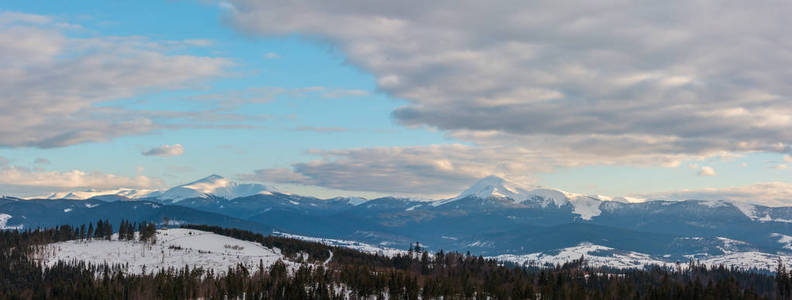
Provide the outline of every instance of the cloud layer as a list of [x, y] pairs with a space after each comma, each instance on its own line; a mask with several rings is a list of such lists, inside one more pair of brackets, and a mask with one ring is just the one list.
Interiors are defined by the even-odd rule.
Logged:
[[[267, 1], [233, 0], [229, 19], [240, 29], [262, 35], [300, 34], [330, 41], [344, 51], [350, 62], [376, 75], [380, 89], [394, 96], [408, 100], [412, 103], [393, 112], [393, 116], [405, 125], [429, 125], [451, 132], [490, 132], [503, 136], [517, 136], [520, 143], [534, 145], [542, 141], [546, 149], [574, 144], [591, 144], [593, 149], [579, 147], [578, 152], [619, 154], [629, 160], [635, 151], [624, 150], [627, 144], [643, 150], [642, 154], [705, 155], [725, 151], [790, 151], [792, 108], [789, 104], [791, 74], [786, 67], [792, 60], [787, 50], [792, 44], [792, 38], [783, 30], [791, 7], [775, 2], [753, 3], [725, 3], [717, 1], [642, 3], [627, 1], [601, 1], [566, 6], [555, 1], [501, 1], [485, 4], [475, 1], [435, 1], [431, 3], [406, 1], [375, 5], [364, 1], [335, 1], [331, 3], [293, 2], [274, 4]], [[468, 133], [464, 140], [479, 143], [491, 142]]]
[[[784, 32], [792, 7], [780, 2], [671, 1], [647, 4], [631, 1], [600, 1], [567, 5], [553, 1], [451, 1], [374, 3], [356, 0], [325, 2], [284, 2], [232, 0], [225, 4], [229, 22], [242, 31], [263, 36], [279, 36], [297, 34], [333, 44], [345, 54], [348, 62], [375, 75], [379, 90], [410, 102], [391, 114], [399, 123], [411, 126], [426, 126], [442, 129], [449, 137], [475, 145], [455, 152], [445, 146], [357, 149], [322, 153], [322, 160], [292, 165], [292, 169], [258, 170], [256, 178], [285, 180], [336, 188], [378, 191], [428, 191], [439, 188], [450, 191], [475, 174], [505, 173], [494, 166], [506, 166], [515, 172], [506, 175], [516, 181], [530, 182], [530, 172], [558, 167], [598, 164], [679, 166], [681, 161], [734, 153], [758, 151], [789, 153], [792, 139], [791, 71], [786, 66], [792, 64], [792, 37]], [[475, 173], [437, 172], [433, 162], [444, 157], [454, 164], [479, 166]], [[713, 168], [699, 168], [700, 175], [715, 176]]]
[[87, 142], [108, 140], [118, 136], [139, 134], [173, 125], [160, 122], [152, 112], [129, 111], [125, 109], [96, 105], [108, 101], [139, 96], [154, 91], [184, 87], [192, 83], [223, 75], [232, 63], [226, 59], [174, 54], [173, 48], [198, 46], [195, 40], [156, 42], [139, 37], [72, 37], [68, 31], [80, 26], [67, 24], [47, 16], [5, 12], [0, 14], [0, 62], [0, 112], [0, 147], [14, 147], [25, 146], [45, 148], [58, 147]]
[[783, 182], [768, 182], [736, 187], [686, 190], [646, 195], [641, 195], [641, 197], [650, 199], [671, 200], [725, 200], [749, 203], [755, 203], [770, 206], [791, 206], [790, 199], [792, 199], [792, 184]]
[[21, 167], [16, 166], [0, 167], [0, 185], [23, 187], [46, 188], [53, 188], [57, 189], [68, 188], [79, 188], [108, 189], [124, 187], [135, 188], [144, 188], [161, 185], [161, 181], [144, 176], [129, 177], [103, 173], [104, 172], [87, 172], [79, 170], [63, 171], [36, 171]]
[[344, 190], [423, 195], [447, 195], [456, 194], [480, 178], [493, 174], [510, 178], [518, 182], [531, 182], [536, 179], [531, 176], [536, 172], [549, 170], [540, 161], [543, 157], [531, 150], [511, 148], [483, 148], [456, 144], [444, 145], [401, 147], [387, 147], [334, 150], [315, 150], [308, 152], [321, 156], [321, 159], [305, 163], [295, 163], [289, 168], [261, 169], [253, 173], [239, 176], [244, 180], [312, 185]]

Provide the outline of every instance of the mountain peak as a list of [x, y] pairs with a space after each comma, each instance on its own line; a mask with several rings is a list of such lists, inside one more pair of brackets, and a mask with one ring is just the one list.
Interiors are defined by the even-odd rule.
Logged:
[[213, 174], [204, 178], [182, 185], [174, 187], [164, 192], [159, 198], [171, 200], [177, 202], [184, 199], [191, 198], [215, 196], [230, 199], [264, 193], [275, 190], [260, 184], [239, 184], [216, 174]]
[[461, 199], [467, 197], [474, 196], [480, 198], [498, 197], [505, 198], [509, 198], [516, 201], [521, 201], [526, 199], [529, 192], [518, 185], [508, 181], [498, 176], [490, 175], [479, 180], [454, 199]]

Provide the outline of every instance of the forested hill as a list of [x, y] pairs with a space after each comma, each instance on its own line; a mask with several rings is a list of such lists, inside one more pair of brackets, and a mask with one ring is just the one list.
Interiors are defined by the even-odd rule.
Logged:
[[[201, 298], [212, 299], [235, 298], [256, 299], [430, 299], [434, 298], [457, 299], [629, 299], [789, 299], [792, 283], [789, 275], [782, 266], [776, 276], [721, 268], [710, 268], [692, 263], [674, 270], [657, 268], [648, 271], [632, 270], [611, 270], [587, 267], [584, 258], [548, 269], [526, 268], [505, 266], [493, 260], [454, 252], [429, 253], [419, 248], [405, 254], [389, 257], [287, 238], [261, 235], [247, 231], [200, 225], [186, 227], [260, 244], [265, 247], [280, 249], [286, 262], [277, 262], [266, 267], [262, 264], [253, 268], [242, 265], [220, 272], [189, 267], [136, 274], [125, 272], [124, 265], [90, 264], [79, 261], [61, 262], [48, 266], [35, 259], [34, 253], [50, 243], [89, 238], [70, 226], [61, 226], [45, 230], [27, 231], [0, 231], [0, 299], [168, 299]], [[107, 239], [107, 229], [103, 227], [101, 238]], [[146, 236], [150, 236], [150, 229], [141, 228]], [[151, 239], [138, 243], [158, 243]]]

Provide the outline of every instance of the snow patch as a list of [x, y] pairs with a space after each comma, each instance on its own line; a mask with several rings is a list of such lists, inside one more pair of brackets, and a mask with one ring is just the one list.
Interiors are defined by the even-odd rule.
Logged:
[[7, 224], [8, 220], [12, 218], [12, 216], [7, 214], [1, 213], [0, 214], [0, 230], [13, 230], [15, 229], [20, 230], [23, 228], [23, 224], [12, 226], [7, 226]]
[[773, 238], [778, 238], [778, 243], [782, 244], [782, 248], [790, 250], [792, 250], [792, 236], [782, 234], [778, 233], [773, 233], [769, 236]]
[[577, 197], [572, 199], [571, 202], [574, 208], [573, 213], [580, 215], [581, 219], [587, 220], [591, 220], [592, 218], [601, 214], [600, 206], [603, 201], [589, 197], [582, 196], [584, 197]]
[[756, 214], [756, 206], [752, 204], [741, 202], [732, 202], [731, 204], [741, 211], [744, 215], [752, 220], [757, 220], [758, 218]]

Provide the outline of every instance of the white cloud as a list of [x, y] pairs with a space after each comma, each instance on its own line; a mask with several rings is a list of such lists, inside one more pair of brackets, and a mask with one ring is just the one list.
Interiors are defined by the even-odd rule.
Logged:
[[13, 22], [0, 22], [0, 88], [3, 92], [0, 100], [0, 147], [14, 147], [25, 146], [47, 148], [96, 141], [105, 141], [118, 136], [141, 134], [158, 129], [181, 125], [173, 119], [164, 121], [148, 112], [131, 111], [121, 108], [99, 107], [102, 102], [133, 97], [159, 90], [184, 88], [191, 84], [224, 75], [232, 64], [228, 59], [175, 54], [169, 50], [173, 47], [187, 47], [206, 44], [206, 40], [171, 41], [157, 42], [138, 37], [98, 36], [94, 37], [73, 37], [51, 17], [11, 13]]
[[[759, 151], [789, 152], [790, 146], [778, 142], [792, 140], [792, 108], [788, 104], [792, 89], [786, 68], [792, 61], [784, 45], [792, 44], [792, 38], [783, 31], [791, 8], [773, 3], [664, 2], [649, 6], [635, 2], [592, 2], [561, 6], [555, 1], [496, 2], [485, 5], [475, 1], [431, 2], [400, 1], [372, 6], [356, 1], [271, 3], [267, 1], [233, 0], [227, 16], [238, 29], [261, 35], [279, 36], [297, 33], [337, 44], [351, 63], [375, 75], [380, 90], [410, 103], [394, 111], [393, 116], [404, 125], [429, 125], [446, 131], [453, 137], [488, 147], [539, 147], [549, 152], [560, 148], [577, 150], [561, 158], [577, 163], [579, 154], [628, 163], [662, 157], [656, 164], [724, 153]], [[720, 15], [715, 22], [710, 15]]]
[[531, 174], [549, 170], [545, 165], [538, 163], [548, 158], [530, 149], [498, 148], [484, 148], [454, 144], [426, 146], [365, 148], [342, 150], [315, 150], [308, 153], [321, 156], [321, 159], [304, 163], [295, 163], [289, 168], [261, 169], [251, 174], [239, 175], [242, 180], [309, 185], [341, 190], [422, 195], [452, 195], [459, 192], [480, 178], [490, 175], [502, 176], [520, 184], [528, 184], [537, 180]]
[[184, 147], [180, 144], [175, 144], [171, 145], [163, 145], [155, 147], [141, 153], [145, 156], [156, 156], [163, 157], [178, 156], [184, 154]]
[[699, 176], [713, 176], [717, 175], [715, 171], [712, 167], [708, 166], [702, 166], [699, 172], [698, 173]]
[[276, 59], [281, 57], [278, 53], [272, 52], [268, 52], [263, 55], [265, 59]]
[[649, 199], [674, 200], [725, 200], [749, 203], [753, 203], [771, 206], [792, 206], [792, 183], [780, 182], [766, 182], [737, 187], [698, 189], [684, 190], [646, 195], [640, 196]]
[[79, 170], [63, 171], [35, 171], [20, 167], [11, 166], [0, 169], [0, 185], [5, 185], [21, 187], [48, 188], [83, 188], [106, 189], [123, 187], [142, 188], [156, 186], [161, 184], [158, 180], [143, 176], [130, 177], [120, 176], [98, 172], [87, 172]]

